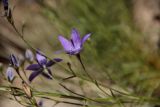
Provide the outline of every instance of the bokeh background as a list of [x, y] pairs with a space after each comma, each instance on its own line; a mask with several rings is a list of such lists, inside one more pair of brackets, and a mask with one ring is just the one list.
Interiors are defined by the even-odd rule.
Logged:
[[[160, 97], [160, 90], [159, 86], [160, 76], [159, 38], [160, 14], [160, 0], [10, 0], [10, 7], [14, 7], [13, 15], [17, 28], [21, 31], [22, 26], [24, 25], [24, 37], [34, 48], [39, 48], [49, 56], [52, 57], [61, 57], [67, 61], [62, 64], [64, 64], [68, 61], [72, 63], [75, 69], [81, 69], [81, 67], [74, 57], [69, 57], [62, 53], [56, 54], [57, 51], [62, 49], [61, 45], [58, 40], [58, 35], [61, 34], [69, 38], [72, 28], [77, 28], [80, 32], [82, 36], [88, 33], [92, 32], [91, 38], [86, 42], [85, 47], [82, 53], [82, 59], [87, 69], [92, 76], [104, 84], [108, 84], [112, 86], [120, 87], [138, 95]], [[6, 20], [5, 18], [1, 17], [0, 20], [0, 60], [4, 65], [8, 65], [8, 57], [10, 53], [15, 53], [20, 56], [22, 56], [27, 48], [27, 45], [18, 37], [16, 33]], [[57, 77], [62, 77], [68, 74], [62, 72], [61, 68], [55, 67], [54, 69], [56, 73]], [[150, 104], [134, 105], [132, 107], [151, 107]], [[10, 107], [6, 105], [5, 98], [2, 97], [2, 107]], [[68, 83], [76, 90], [76, 86], [72, 83]], [[44, 79], [39, 82], [37, 78], [36, 84], [41, 84]], [[83, 74], [80, 70], [76, 72], [83, 76]], [[2, 4], [1, 6], [1, 12], [3, 12]], [[11, 102], [12, 105], [15, 102]], [[15, 107], [21, 107], [20, 105]]]

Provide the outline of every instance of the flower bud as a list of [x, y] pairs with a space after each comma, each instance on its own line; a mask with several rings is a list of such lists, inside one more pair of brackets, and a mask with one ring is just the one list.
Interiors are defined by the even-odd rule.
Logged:
[[25, 53], [25, 56], [28, 61], [33, 62], [34, 58], [33, 52], [29, 49], [27, 49]]
[[13, 54], [11, 54], [9, 58], [11, 66], [15, 68], [18, 68], [20, 66], [19, 61], [15, 55]]
[[6, 72], [6, 76], [8, 80], [8, 81], [12, 83], [15, 77], [14, 70], [12, 67], [8, 67]]

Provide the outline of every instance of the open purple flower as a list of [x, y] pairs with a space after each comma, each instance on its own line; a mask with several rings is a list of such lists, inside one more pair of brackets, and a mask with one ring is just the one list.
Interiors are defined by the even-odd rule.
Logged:
[[80, 53], [83, 47], [84, 42], [90, 37], [91, 33], [87, 34], [81, 39], [80, 36], [79, 32], [75, 29], [72, 29], [71, 38], [71, 40], [70, 41], [65, 38], [62, 36], [60, 36], [58, 37], [60, 42], [61, 42], [62, 45], [66, 53], [72, 55], [76, 55]]
[[47, 61], [47, 57], [41, 53], [39, 52], [41, 51], [37, 51], [36, 56], [37, 64], [33, 64], [29, 65], [26, 69], [28, 70], [32, 70], [33, 71], [29, 77], [29, 80], [30, 82], [36, 77], [40, 74], [41, 74], [45, 77], [49, 79], [53, 79], [51, 78], [53, 77], [51, 72], [50, 67], [56, 63], [57, 62], [59, 62], [63, 60], [59, 58], [54, 58], [53, 60]]

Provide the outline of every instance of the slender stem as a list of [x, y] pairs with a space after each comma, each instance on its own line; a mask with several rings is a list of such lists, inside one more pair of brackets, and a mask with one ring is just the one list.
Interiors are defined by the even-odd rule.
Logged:
[[71, 64], [68, 62], [67, 64], [69, 68], [72, 73], [72, 76], [66, 77], [68, 78], [64, 78], [63, 81], [64, 81], [77, 77], [75, 73], [72, 69]]
[[[52, 98], [44, 97], [40, 97], [42, 98], [55, 101], [55, 102], [60, 103], [73, 104], [71, 105], [83, 106], [84, 104], [77, 103], [65, 101], [60, 101]], [[87, 106], [86, 104], [85, 106]]]
[[80, 54], [77, 54], [76, 56], [80, 62], [85, 72], [92, 82], [95, 83], [95, 84], [99, 90], [100, 90], [105, 94], [108, 96], [111, 96], [101, 88], [98, 83], [97, 80], [93, 79], [91, 75], [90, 77], [90, 75], [85, 68], [85, 67], [81, 59], [81, 58]]
[[94, 82], [94, 78], [93, 80], [92, 76], [90, 76], [90, 75], [86, 70], [84, 65], [81, 59], [81, 58], [80, 54], [77, 54], [76, 56], [79, 61], [81, 64], [83, 69], [92, 82]]
[[69, 77], [63, 79], [63, 81], [65, 81], [76, 77], [74, 74], [73, 76], [69, 76]]
[[68, 91], [72, 93], [85, 99], [84, 101], [89, 100], [94, 102], [101, 103], [95, 100], [85, 96], [80, 94], [76, 93], [68, 88], [62, 84], [60, 83], [61, 86]]

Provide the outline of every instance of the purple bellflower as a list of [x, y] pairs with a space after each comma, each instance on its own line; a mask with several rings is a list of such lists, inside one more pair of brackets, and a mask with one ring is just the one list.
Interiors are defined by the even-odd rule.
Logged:
[[71, 40], [70, 41], [65, 38], [62, 36], [60, 36], [58, 37], [60, 42], [61, 42], [62, 47], [63, 45], [64, 50], [67, 54], [74, 55], [76, 55], [80, 53], [83, 47], [84, 42], [90, 37], [91, 33], [87, 34], [81, 39], [80, 36], [79, 32], [75, 29], [72, 29], [71, 36]]
[[15, 77], [14, 70], [12, 67], [8, 67], [6, 72], [6, 76], [9, 82], [12, 83]]
[[37, 51], [36, 56], [37, 64], [33, 64], [29, 65], [26, 69], [28, 70], [32, 70], [33, 71], [29, 77], [29, 80], [30, 82], [36, 77], [40, 74], [41, 74], [45, 77], [49, 79], [53, 79], [51, 78], [53, 77], [51, 72], [50, 67], [56, 63], [57, 62], [59, 62], [63, 60], [59, 58], [55, 58], [52, 60], [47, 61], [47, 57], [44, 55], [39, 51]]

